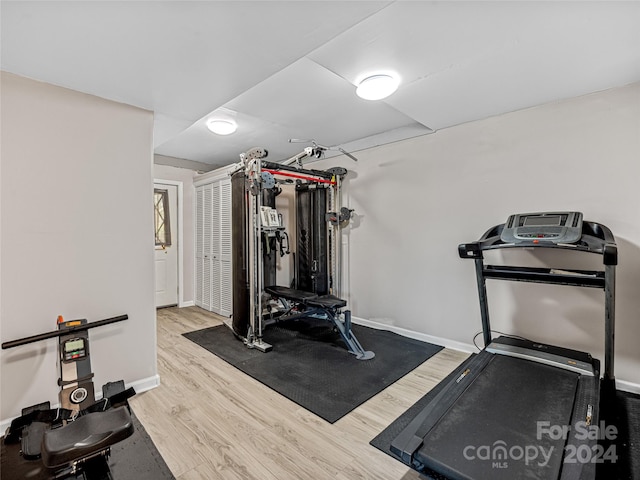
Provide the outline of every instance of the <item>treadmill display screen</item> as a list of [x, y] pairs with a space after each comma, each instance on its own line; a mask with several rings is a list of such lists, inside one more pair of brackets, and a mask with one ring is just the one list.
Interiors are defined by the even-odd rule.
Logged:
[[554, 216], [532, 216], [524, 218], [524, 226], [556, 226], [560, 225], [561, 221], [561, 216], [558, 215]]
[[570, 212], [552, 211], [550, 212], [537, 212], [521, 214], [516, 214], [509, 216], [500, 233], [500, 238], [503, 243], [521, 244], [525, 242], [532, 246], [544, 242], [546, 246], [563, 243], [569, 244], [578, 242], [582, 235], [582, 212]]

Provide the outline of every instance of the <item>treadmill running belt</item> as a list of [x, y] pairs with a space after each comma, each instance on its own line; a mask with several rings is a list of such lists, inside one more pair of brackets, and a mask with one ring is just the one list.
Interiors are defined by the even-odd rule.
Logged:
[[490, 480], [523, 478], [530, 479], [543, 479], [556, 478], [561, 469], [565, 442], [563, 435], [550, 435], [548, 430], [540, 431], [538, 421], [550, 427], [570, 425], [572, 411], [579, 374], [520, 359], [496, 355], [483, 371], [425, 437], [423, 444], [413, 457], [432, 470], [455, 479], [485, 479]]

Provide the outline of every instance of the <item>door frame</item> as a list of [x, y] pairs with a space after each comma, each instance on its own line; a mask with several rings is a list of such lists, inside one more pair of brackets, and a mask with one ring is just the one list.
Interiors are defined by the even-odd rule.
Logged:
[[181, 308], [187, 306], [184, 301], [183, 268], [184, 259], [183, 244], [183, 194], [183, 182], [179, 181], [158, 179], [154, 179], [154, 185], [160, 185], [177, 186], [177, 210], [176, 214], [177, 218], [177, 238], [178, 248], [177, 263], [178, 277], [177, 281], [178, 287], [178, 307]]

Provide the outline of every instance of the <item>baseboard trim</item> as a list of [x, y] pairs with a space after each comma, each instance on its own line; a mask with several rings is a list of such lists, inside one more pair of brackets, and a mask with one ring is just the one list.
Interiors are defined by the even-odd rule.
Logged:
[[361, 325], [380, 330], [387, 330], [400, 335], [410, 338], [426, 342], [467, 353], [477, 353], [479, 350], [472, 345], [452, 340], [421, 333], [395, 326], [357, 317], [352, 317], [352, 322]]
[[[395, 326], [357, 317], [352, 317], [352, 322], [361, 325], [380, 330], [387, 330], [400, 335], [410, 338], [449, 348], [467, 353], [477, 353], [478, 349], [474, 346], [469, 344], [413, 331]], [[640, 384], [629, 382], [624, 380], [616, 379], [616, 388], [619, 390], [640, 395]]]
[[157, 387], [160, 385], [160, 377], [157, 373], [156, 375], [127, 384], [127, 388], [133, 387], [137, 393], [142, 393]]
[[181, 302], [178, 306], [178, 308], [183, 308], [188, 307], [195, 306], [195, 305], [194, 301], [187, 301], [185, 302]]

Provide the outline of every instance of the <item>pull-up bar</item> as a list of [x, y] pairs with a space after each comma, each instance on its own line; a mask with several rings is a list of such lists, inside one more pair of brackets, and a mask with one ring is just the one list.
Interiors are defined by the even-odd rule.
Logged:
[[328, 180], [323, 178], [308, 176], [286, 171], [278, 171], [270, 169], [264, 169], [263, 167], [262, 171], [267, 172], [273, 175], [278, 175], [295, 178], [312, 181], [314, 182], [323, 183], [334, 185], [337, 183], [333, 180]]
[[327, 171], [322, 170], [310, 169], [299, 168], [287, 165], [281, 163], [269, 162], [262, 159], [261, 164], [262, 169], [269, 169], [274, 170], [279, 172], [284, 171], [292, 172], [298, 174], [304, 174], [316, 177], [324, 178], [330, 180], [334, 177], [334, 173]]

